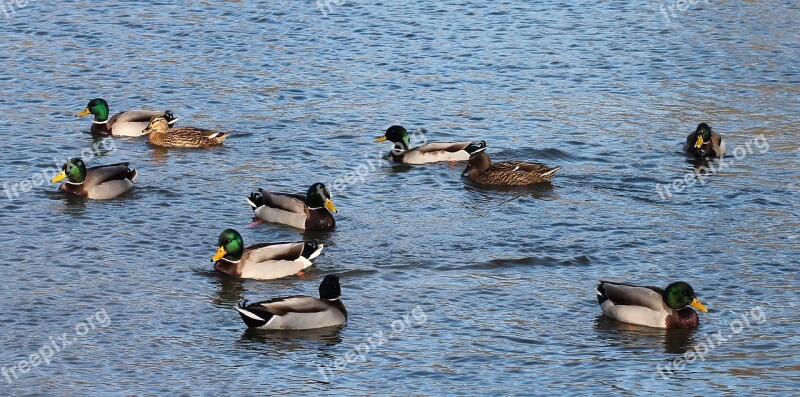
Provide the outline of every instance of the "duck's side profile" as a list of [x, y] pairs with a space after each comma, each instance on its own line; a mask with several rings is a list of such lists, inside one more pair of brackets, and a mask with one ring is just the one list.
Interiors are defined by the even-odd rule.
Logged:
[[59, 188], [62, 191], [89, 198], [101, 200], [114, 198], [132, 188], [134, 182], [138, 176], [138, 171], [129, 167], [129, 163], [120, 163], [87, 168], [84, 162], [78, 158], [71, 158], [62, 167], [62, 171], [52, 179], [51, 184], [67, 179]]
[[265, 221], [283, 224], [306, 230], [330, 230], [335, 228], [335, 220], [332, 214], [337, 212], [330, 193], [325, 185], [319, 182], [312, 185], [304, 196], [292, 194], [271, 192], [259, 189], [248, 196], [247, 200], [253, 211], [255, 216]]
[[242, 301], [237, 304], [236, 309], [247, 326], [253, 328], [280, 330], [302, 330], [344, 325], [347, 320], [347, 312], [345, 307], [339, 299], [341, 291], [338, 275], [326, 275], [319, 287], [320, 299], [301, 295], [281, 297], [250, 304], [246, 301]]
[[170, 127], [179, 119], [169, 111], [151, 111], [137, 110], [120, 112], [109, 119], [109, 108], [107, 102], [101, 98], [96, 98], [91, 100], [83, 111], [75, 115], [75, 117], [82, 117], [90, 114], [94, 115], [94, 120], [90, 130], [94, 134], [135, 137], [139, 137], [145, 135], [144, 131], [148, 126], [150, 121], [153, 117], [160, 116], [164, 117]]
[[168, 121], [164, 116], [156, 116], [151, 119], [148, 126], [142, 131], [148, 135], [149, 144], [160, 147], [195, 148], [207, 148], [213, 146], [220, 146], [230, 134], [208, 129], [204, 129], [192, 127], [180, 127], [170, 128]]
[[488, 185], [513, 186], [514, 185], [528, 185], [538, 183], [550, 182], [557, 170], [561, 169], [561, 166], [552, 167], [539, 163], [534, 163], [518, 161], [508, 161], [493, 163], [488, 155], [484, 151], [471, 155], [467, 166], [462, 175], [479, 184]]
[[694, 132], [689, 134], [683, 147], [683, 151], [696, 157], [702, 158], [711, 157], [722, 157], [726, 149], [726, 145], [722, 138], [722, 136], [705, 123], [700, 123]]
[[707, 313], [707, 308], [696, 298], [694, 290], [687, 282], [676, 282], [669, 285], [665, 288], [643, 286], [605, 281], [601, 280], [596, 290], [598, 301], [605, 316], [626, 323], [664, 329], [696, 327], [699, 323], [698, 314], [690, 306]]
[[390, 152], [390, 156], [394, 162], [398, 163], [413, 164], [421, 164], [446, 161], [465, 161], [469, 159], [470, 155], [486, 149], [486, 141], [449, 143], [439, 142], [433, 142], [424, 144], [414, 148], [410, 148], [410, 137], [408, 132], [403, 126], [395, 125], [388, 128], [383, 136], [376, 139], [375, 142], [380, 142], [388, 140], [394, 144], [394, 148]]
[[227, 229], [220, 234], [218, 242], [218, 250], [210, 261], [216, 262], [214, 266], [215, 270], [234, 277], [258, 279], [274, 279], [293, 275], [312, 265], [311, 261], [320, 255], [325, 245], [312, 241], [277, 243], [260, 243], [245, 247], [242, 237], [238, 232], [232, 229]]

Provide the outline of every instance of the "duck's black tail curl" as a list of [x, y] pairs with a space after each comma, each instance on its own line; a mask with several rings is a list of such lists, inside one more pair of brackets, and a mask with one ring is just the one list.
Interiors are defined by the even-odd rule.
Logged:
[[597, 285], [596, 290], [598, 302], [600, 305], [608, 299], [603, 289], [603, 282], [601, 282]]
[[478, 141], [470, 143], [464, 150], [470, 154], [471, 155], [475, 153], [481, 152], [487, 148], [487, 143], [483, 140], [479, 141]]
[[253, 192], [248, 196], [247, 200], [249, 204], [252, 208], [252, 210], [256, 210], [256, 209], [265, 205], [263, 199], [260, 188], [259, 190]]

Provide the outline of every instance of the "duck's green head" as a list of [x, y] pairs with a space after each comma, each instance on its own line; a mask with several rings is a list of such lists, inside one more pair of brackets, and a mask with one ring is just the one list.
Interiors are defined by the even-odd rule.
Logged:
[[212, 262], [216, 262], [223, 258], [232, 261], [238, 261], [244, 253], [244, 244], [241, 235], [236, 231], [232, 229], [226, 229], [220, 234], [218, 242], [218, 249], [215, 255], [211, 259]]
[[108, 104], [104, 99], [100, 98], [95, 98], [90, 101], [85, 109], [81, 112], [75, 115], [75, 117], [82, 117], [89, 114], [93, 114], [95, 117], [95, 121], [102, 122], [108, 120], [109, 111]]
[[401, 145], [400, 149], [408, 150], [410, 143], [410, 137], [408, 131], [403, 127], [399, 125], [394, 125], [387, 129], [384, 135], [376, 139], [375, 142], [380, 142], [388, 140], [396, 145]]
[[330, 274], [332, 275], [326, 275], [323, 280], [319, 287], [320, 299], [332, 300], [337, 299], [341, 296], [341, 289], [339, 281], [339, 276]]
[[336, 213], [337, 209], [333, 203], [331, 193], [323, 183], [317, 182], [308, 189], [306, 196], [306, 204], [313, 209], [325, 207], [332, 213]]
[[696, 139], [695, 148], [700, 148], [703, 144], [711, 141], [711, 137], [712, 133], [711, 127], [704, 123], [700, 123], [697, 128], [695, 132], [697, 138]]
[[79, 184], [84, 182], [87, 171], [85, 164], [80, 158], [72, 158], [65, 163], [62, 167], [62, 171], [57, 175], [51, 179], [51, 183], [60, 182], [66, 178], [69, 182]]
[[670, 308], [678, 310], [687, 306], [691, 306], [703, 312], [708, 312], [707, 308], [696, 298], [693, 288], [686, 282], [675, 282], [666, 287], [663, 294], [664, 300]]

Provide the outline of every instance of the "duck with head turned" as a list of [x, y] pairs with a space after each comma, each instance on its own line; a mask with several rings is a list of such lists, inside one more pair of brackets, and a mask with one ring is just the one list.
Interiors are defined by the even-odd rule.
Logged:
[[96, 98], [91, 100], [83, 111], [75, 115], [75, 117], [82, 117], [90, 114], [94, 115], [94, 119], [91, 129], [92, 134], [137, 137], [145, 135], [144, 131], [153, 117], [160, 116], [164, 117], [170, 127], [178, 120], [170, 111], [145, 111], [141, 110], [127, 111], [120, 112], [109, 119], [109, 107], [106, 101], [101, 98]]
[[693, 288], [687, 282], [675, 282], [664, 288], [643, 286], [605, 281], [601, 280], [596, 289], [597, 298], [604, 315], [624, 323], [639, 325], [656, 328], [694, 328], [700, 323], [697, 313], [688, 306], [693, 307], [703, 312], [708, 312], [707, 308], [696, 298]]
[[230, 134], [218, 131], [193, 127], [182, 127], [170, 128], [167, 119], [162, 116], [157, 116], [152, 118], [144, 133], [149, 134], [148, 139], [150, 144], [154, 146], [161, 147], [192, 148], [207, 148], [213, 146], [220, 146]]
[[314, 241], [309, 241], [278, 243], [259, 243], [245, 247], [242, 236], [235, 230], [227, 229], [220, 234], [218, 242], [218, 250], [211, 260], [215, 263], [214, 268], [218, 271], [234, 277], [266, 280], [279, 278], [297, 274], [312, 265], [311, 261], [321, 254], [324, 245]]
[[271, 192], [261, 189], [251, 193], [247, 199], [256, 217], [268, 222], [279, 223], [307, 230], [330, 230], [335, 228], [335, 220], [332, 214], [338, 211], [333, 203], [331, 193], [324, 184], [317, 182], [310, 187], [304, 196], [293, 194]]
[[683, 151], [698, 158], [717, 157], [722, 157], [727, 147], [720, 134], [715, 131], [706, 123], [700, 123], [694, 132], [688, 135], [683, 147]]
[[340, 300], [341, 290], [338, 275], [326, 275], [319, 287], [319, 299], [308, 296], [299, 295], [275, 298], [250, 304], [246, 300], [239, 302], [235, 308], [239, 313], [242, 319], [249, 328], [256, 328], [278, 330], [305, 330], [345, 325], [348, 316], [346, 308]]
[[87, 198], [102, 200], [116, 197], [132, 188], [134, 182], [138, 176], [138, 171], [129, 167], [129, 163], [121, 163], [87, 168], [84, 162], [78, 158], [72, 158], [63, 165], [61, 172], [52, 179], [51, 184], [67, 179], [59, 188], [63, 191]]
[[388, 128], [384, 135], [375, 140], [375, 142], [380, 142], [388, 140], [394, 144], [394, 148], [390, 152], [390, 156], [394, 162], [398, 163], [413, 164], [421, 164], [445, 161], [463, 161], [468, 160], [471, 154], [476, 153], [486, 149], [486, 141], [449, 143], [439, 142], [433, 142], [424, 144], [414, 148], [410, 148], [410, 136], [407, 130], [403, 127], [399, 125], [395, 125]]
[[467, 166], [462, 175], [467, 177], [471, 181], [484, 185], [510, 186], [521, 185], [526, 185], [551, 182], [555, 172], [561, 168], [560, 166], [550, 167], [544, 164], [518, 161], [508, 161], [493, 163], [488, 155], [484, 151], [471, 155]]

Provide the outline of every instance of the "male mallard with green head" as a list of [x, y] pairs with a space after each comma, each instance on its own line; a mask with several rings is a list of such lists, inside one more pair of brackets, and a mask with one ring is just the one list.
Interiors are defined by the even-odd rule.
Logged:
[[63, 191], [92, 199], [100, 200], [113, 198], [129, 190], [138, 176], [138, 171], [129, 167], [129, 163], [122, 163], [86, 168], [85, 164], [80, 158], [72, 158], [63, 165], [61, 172], [52, 179], [50, 183], [54, 183], [69, 179], [58, 188]]
[[726, 149], [726, 146], [722, 139], [721, 135], [715, 131], [713, 131], [711, 127], [705, 123], [700, 123], [694, 132], [689, 134], [683, 147], [683, 151], [696, 157], [702, 158], [711, 157], [722, 157]]
[[337, 212], [330, 193], [325, 185], [318, 182], [311, 186], [304, 197], [300, 195], [271, 192], [259, 189], [248, 196], [247, 200], [254, 212], [255, 216], [265, 221], [289, 225], [300, 229], [311, 230], [332, 230], [335, 226], [335, 220], [332, 214]]
[[259, 243], [245, 247], [241, 235], [233, 229], [227, 229], [220, 234], [218, 242], [218, 250], [211, 260], [216, 270], [234, 277], [258, 279], [274, 279], [293, 275], [312, 265], [312, 260], [321, 254], [325, 245], [312, 241], [307, 241], [291, 243]]
[[304, 330], [336, 326], [340, 326], [346, 323], [348, 315], [345, 307], [340, 300], [341, 290], [338, 275], [326, 275], [319, 287], [320, 299], [307, 296], [299, 295], [275, 298], [250, 304], [245, 300], [239, 302], [235, 308], [247, 326], [253, 328], [280, 330]]
[[96, 98], [91, 100], [83, 111], [75, 115], [75, 117], [82, 117], [90, 114], [94, 115], [94, 120], [90, 130], [94, 134], [137, 137], [145, 135], [143, 131], [148, 125], [151, 119], [156, 116], [161, 116], [165, 118], [170, 126], [178, 120], [170, 111], [144, 111], [140, 110], [120, 112], [109, 119], [109, 108], [107, 102], [101, 98]]
[[383, 136], [375, 140], [375, 142], [380, 142], [388, 140], [394, 144], [394, 148], [390, 152], [390, 156], [394, 162], [398, 163], [413, 164], [420, 164], [447, 161], [467, 161], [472, 154], [486, 149], [486, 141], [470, 142], [447, 143], [439, 142], [432, 142], [410, 149], [410, 137], [408, 132], [403, 126], [395, 125], [388, 128]]
[[665, 288], [643, 286], [605, 281], [601, 280], [596, 290], [598, 301], [604, 315], [622, 322], [656, 328], [694, 328], [700, 323], [697, 313], [688, 306], [694, 307], [703, 312], [707, 312], [707, 308], [696, 298], [694, 290], [687, 282], [676, 282], [669, 285]]
[[164, 147], [193, 148], [207, 148], [213, 146], [220, 146], [230, 134], [218, 131], [191, 127], [180, 127], [170, 128], [167, 119], [162, 116], [157, 116], [152, 118], [144, 133], [149, 134], [148, 139], [150, 144], [155, 146]]
[[502, 186], [525, 185], [548, 182], [552, 180], [555, 172], [561, 168], [560, 166], [552, 167], [539, 163], [531, 163], [519, 161], [506, 161], [493, 164], [489, 156], [484, 151], [471, 155], [467, 166], [462, 175], [477, 183], [485, 185], [498, 185]]

